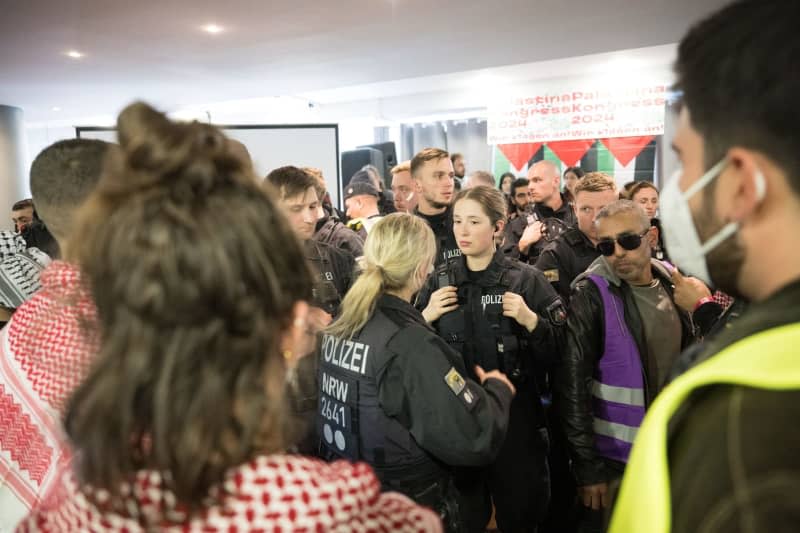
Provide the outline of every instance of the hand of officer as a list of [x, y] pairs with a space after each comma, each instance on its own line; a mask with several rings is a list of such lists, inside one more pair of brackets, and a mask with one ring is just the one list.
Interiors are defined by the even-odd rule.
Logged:
[[516, 395], [516, 390], [514, 386], [507, 377], [507, 376], [498, 370], [494, 370], [487, 372], [481, 367], [479, 365], [475, 365], [474, 369], [480, 383], [483, 385], [488, 378], [496, 379], [504, 383], [511, 391], [512, 397]]
[[538, 242], [542, 237], [544, 225], [541, 221], [535, 221], [525, 229], [521, 237], [518, 245], [521, 252], [525, 253], [530, 246]]
[[696, 305], [701, 298], [707, 297], [711, 297], [711, 292], [707, 286], [699, 279], [692, 277], [685, 277], [675, 268], [672, 273], [672, 279], [674, 286], [674, 299], [676, 304], [682, 309], [687, 312], [693, 312]]
[[428, 304], [422, 312], [423, 317], [425, 318], [426, 322], [431, 323], [439, 319], [441, 316], [458, 308], [457, 288], [452, 286], [447, 286], [439, 289], [432, 293]]
[[578, 493], [584, 506], [588, 507], [596, 511], [608, 507], [608, 483], [600, 483], [600, 484], [578, 487]]
[[321, 331], [332, 322], [332, 316], [324, 310], [314, 306], [310, 306], [306, 320], [310, 330], [316, 333]]
[[505, 292], [503, 296], [503, 315], [507, 317], [512, 318], [525, 328], [530, 332], [534, 331], [538, 325], [538, 315], [529, 308], [522, 297], [518, 294], [510, 292]]

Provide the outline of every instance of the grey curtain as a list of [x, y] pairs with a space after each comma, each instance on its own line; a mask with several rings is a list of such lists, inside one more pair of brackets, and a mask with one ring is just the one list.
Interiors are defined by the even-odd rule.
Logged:
[[416, 153], [425, 148], [432, 147], [448, 150], [447, 136], [444, 125], [438, 122], [433, 123], [401, 124], [401, 145], [400, 150], [402, 155], [397, 158], [400, 160], [411, 159]]
[[491, 147], [486, 144], [487, 132], [487, 122], [482, 119], [463, 120], [428, 123], [405, 124], [401, 125], [401, 144], [398, 160], [411, 159], [416, 153], [424, 148], [431, 147], [441, 148], [447, 150], [451, 153], [460, 153], [464, 155], [468, 173], [477, 170], [484, 170], [491, 171]]

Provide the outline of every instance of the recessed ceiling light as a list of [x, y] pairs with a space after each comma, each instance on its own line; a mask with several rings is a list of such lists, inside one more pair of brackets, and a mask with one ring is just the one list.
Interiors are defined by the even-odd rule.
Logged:
[[67, 56], [74, 59], [79, 59], [86, 55], [76, 50], [71, 50], [67, 52], [66, 53]]
[[51, 108], [52, 111], [55, 112], [61, 111], [61, 108], [56, 106]]
[[218, 34], [220, 33], [225, 29], [220, 26], [216, 24], [211, 23], [203, 26], [202, 27], [203, 31], [204, 31], [210, 34]]

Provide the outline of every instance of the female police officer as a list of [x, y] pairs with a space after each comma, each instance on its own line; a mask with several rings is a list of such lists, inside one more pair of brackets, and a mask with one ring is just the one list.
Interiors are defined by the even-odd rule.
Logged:
[[464, 529], [458, 517], [458, 498], [454, 488], [449, 465], [482, 465], [490, 463], [499, 449], [505, 435], [514, 387], [501, 372], [473, 368], [472, 373], [482, 385], [470, 379], [462, 358], [437, 336], [410, 302], [432, 269], [436, 246], [434, 235], [424, 220], [411, 215], [396, 213], [381, 219], [372, 229], [364, 247], [363, 271], [343, 300], [340, 316], [323, 337], [319, 372], [320, 398], [318, 425], [323, 454], [331, 458], [340, 457], [367, 462], [373, 466], [385, 489], [398, 491], [439, 511], [448, 530], [459, 531]]
[[451, 263], [440, 266], [419, 295], [417, 304], [426, 319], [449, 344], [463, 354], [467, 368], [479, 365], [484, 368], [500, 370], [510, 377], [517, 389], [517, 395], [512, 404], [507, 437], [494, 463], [483, 472], [474, 472], [459, 479], [459, 487], [473, 498], [474, 521], [488, 519], [488, 493], [493, 497], [499, 529], [510, 532], [534, 531], [547, 507], [549, 496], [549, 477], [547, 467], [547, 434], [544, 414], [537, 383], [555, 360], [565, 313], [561, 300], [541, 273], [528, 265], [507, 258], [497, 248], [496, 239], [503, 234], [506, 206], [501, 192], [485, 185], [462, 191], [455, 199], [453, 220], [454, 234], [463, 255]]

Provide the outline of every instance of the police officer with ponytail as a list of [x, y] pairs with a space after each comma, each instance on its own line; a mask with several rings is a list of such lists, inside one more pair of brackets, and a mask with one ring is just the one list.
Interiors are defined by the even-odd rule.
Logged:
[[532, 267], [508, 258], [498, 249], [496, 241], [503, 233], [506, 216], [506, 204], [501, 192], [486, 185], [462, 191], [456, 196], [453, 213], [453, 225], [455, 238], [463, 255], [448, 269], [439, 267], [419, 295], [417, 304], [426, 320], [433, 325], [442, 338], [463, 356], [467, 368], [480, 367], [504, 372], [516, 387], [517, 395], [512, 403], [508, 434], [494, 463], [480, 472], [464, 472], [458, 487], [473, 499], [470, 508], [474, 516], [469, 520], [486, 525], [490, 516], [489, 494], [494, 502], [498, 527], [505, 532], [535, 531], [547, 507], [549, 496], [549, 477], [546, 459], [548, 442], [544, 411], [537, 382], [552, 365], [559, 350], [562, 326], [566, 317], [563, 305], [558, 295], [543, 275]]
[[465, 510], [453, 482], [452, 467], [491, 464], [505, 437], [511, 402], [516, 390], [507, 377], [495, 368], [487, 372], [477, 366], [467, 369], [462, 357], [437, 336], [410, 302], [433, 268], [436, 245], [434, 234], [423, 219], [408, 214], [395, 212], [374, 225], [364, 247], [363, 270], [343, 300], [340, 317], [323, 334], [318, 380], [320, 400], [316, 423], [324, 458], [369, 462], [386, 490], [398, 491], [439, 512], [447, 531], [482, 531], [485, 522], [470, 529], [461, 514]]

